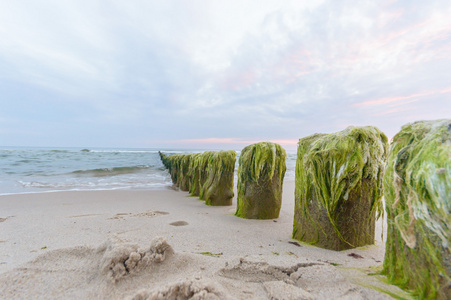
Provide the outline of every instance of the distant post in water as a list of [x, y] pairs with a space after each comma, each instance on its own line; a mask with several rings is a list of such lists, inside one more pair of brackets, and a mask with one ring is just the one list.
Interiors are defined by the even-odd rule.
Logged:
[[286, 152], [280, 145], [269, 142], [262, 142], [247, 146], [241, 152], [238, 169], [238, 180], [237, 187], [238, 191], [237, 200], [237, 209], [235, 215], [242, 218], [251, 219], [273, 219], [278, 218], [281, 209], [283, 181], [286, 170]]
[[451, 119], [432, 121], [421, 121], [403, 126], [401, 130], [393, 139], [390, 154], [387, 165], [387, 171], [384, 177], [384, 193], [388, 223], [386, 248], [383, 273], [387, 275], [390, 282], [412, 291], [415, 297], [423, 299], [451, 299]]
[[388, 150], [388, 141], [384, 133], [374, 127], [349, 127], [341, 132], [330, 134], [316, 134], [300, 139], [298, 145], [295, 180], [295, 211], [293, 229], [293, 238], [301, 241], [332, 250], [344, 250], [374, 243], [375, 221], [382, 212], [382, 182]]
[[175, 155], [167, 156], [159, 151], [159, 154], [164, 166], [167, 168], [170, 174], [173, 184], [177, 185], [178, 166], [178, 162], [181, 157], [180, 155]]

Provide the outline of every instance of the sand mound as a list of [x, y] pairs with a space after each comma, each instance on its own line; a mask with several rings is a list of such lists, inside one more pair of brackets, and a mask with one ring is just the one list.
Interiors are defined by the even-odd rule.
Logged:
[[310, 300], [315, 299], [315, 297], [301, 288], [295, 286], [281, 281], [273, 281], [269, 282], [266, 282], [263, 284], [269, 298], [269, 299], [276, 300], [288, 299], [297, 300]]
[[205, 300], [228, 299], [223, 290], [217, 283], [207, 280], [191, 280], [187, 281], [183, 281], [158, 289], [150, 291], [148, 290], [142, 290], [129, 299], [132, 300], [155, 300], [159, 299], [196, 300]]
[[270, 265], [265, 262], [256, 262], [248, 261], [241, 259], [238, 265], [231, 267], [227, 267], [222, 269], [219, 274], [224, 277], [232, 279], [238, 279], [253, 282], [281, 281], [290, 280], [290, 275], [296, 273], [299, 269], [316, 265], [322, 265], [318, 263], [300, 263], [291, 267], [282, 267]]
[[263, 298], [275, 300], [280, 299], [389, 299], [389, 296], [381, 294], [374, 290], [351, 283], [348, 279], [343, 276], [336, 268], [328, 264], [318, 263], [299, 263], [295, 265], [286, 267], [276, 266], [263, 262], [248, 261], [241, 258], [239, 263], [233, 266], [223, 268], [217, 273], [220, 277], [231, 279], [235, 282], [248, 283], [254, 287], [254, 291], [263, 290], [264, 294], [252, 295], [251, 298]]
[[103, 245], [97, 250], [104, 253], [100, 265], [101, 272], [114, 282], [130, 274], [136, 274], [141, 270], [149, 267], [153, 263], [159, 263], [165, 260], [166, 256], [174, 253], [172, 248], [162, 237], [158, 237], [151, 241], [150, 247], [146, 249], [141, 249], [138, 245], [128, 244], [110, 240]]
[[[172, 282], [176, 282], [175, 278], [187, 271], [187, 275], [193, 275], [192, 266], [197, 261], [183, 255], [176, 255], [171, 247], [164, 238], [158, 237], [152, 240], [149, 247], [142, 248], [137, 245], [127, 243], [116, 237], [104, 243], [99, 247], [80, 246], [49, 251], [19, 268], [0, 274], [0, 299], [95, 299], [99, 298], [112, 299], [121, 299], [149, 286], [160, 287]], [[198, 285], [192, 284], [189, 290], [193, 290], [193, 295], [206, 295]], [[173, 289], [167, 291], [172, 293]]]

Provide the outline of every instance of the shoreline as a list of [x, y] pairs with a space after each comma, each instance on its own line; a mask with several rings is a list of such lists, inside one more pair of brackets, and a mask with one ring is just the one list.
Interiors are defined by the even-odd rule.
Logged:
[[[157, 236], [162, 236], [173, 249], [176, 256], [187, 256], [196, 260], [207, 260], [210, 265], [200, 272], [218, 280], [222, 286], [229, 284], [216, 274], [225, 266], [237, 264], [243, 260], [277, 266], [289, 267], [300, 263], [320, 265], [328, 271], [319, 272], [318, 290], [312, 289], [313, 295], [321, 295], [321, 280], [329, 280], [327, 272], [343, 276], [332, 288], [337, 296], [341, 288], [361, 279], [363, 270], [373, 273], [382, 265], [385, 249], [384, 240], [381, 239], [383, 221], [379, 220], [376, 225], [375, 245], [341, 251], [335, 251], [314, 247], [291, 239], [294, 210], [294, 181], [285, 181], [282, 206], [279, 218], [274, 220], [254, 220], [242, 219], [234, 216], [236, 205], [236, 189], [232, 206], [212, 207], [206, 205], [196, 197], [190, 197], [187, 193], [171, 189], [153, 190], [65, 191], [61, 192], [7, 195], [0, 196], [1, 217], [0, 252], [0, 283], [14, 274], [19, 274], [17, 270], [42, 259], [47, 255], [51, 256], [64, 250], [80, 246], [91, 247], [98, 247], [107, 240], [117, 239], [142, 246], [147, 245]], [[187, 275], [177, 276], [173, 274], [167, 276], [181, 279], [190, 278], [192, 272]], [[374, 276], [367, 276], [364, 280], [374, 281]], [[401, 291], [393, 286], [386, 287], [396, 292]], [[376, 292], [383, 299], [387, 294]], [[373, 290], [358, 286], [367, 292]], [[194, 272], [199, 273], [199, 265]]]
[[98, 192], [117, 191], [121, 190], [126, 191], [147, 191], [170, 190], [174, 190], [173, 185], [163, 185], [162, 183], [161, 187], [142, 187], [144, 188], [138, 187], [121, 187], [115, 188], [93, 189], [81, 189], [59, 190], [50, 190], [36, 191], [22, 192], [0, 193], [0, 197], [7, 196], [16, 196], [34, 194], [58, 193], [75, 192]]

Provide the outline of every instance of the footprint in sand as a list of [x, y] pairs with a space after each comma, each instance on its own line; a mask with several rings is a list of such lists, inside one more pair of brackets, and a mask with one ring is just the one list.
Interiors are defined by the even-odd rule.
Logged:
[[116, 214], [112, 217], [107, 219], [112, 220], [117, 220], [121, 219], [121, 220], [125, 218], [123, 217], [129, 215], [132, 213], [118, 213]]
[[73, 218], [88, 217], [94, 216], [98, 216], [101, 214], [85, 214], [83, 215], [77, 215], [67, 217], [69, 218]]
[[16, 217], [14, 216], [8, 216], [6, 217], [0, 217], [0, 223], [4, 222], [10, 218]]
[[160, 211], [152, 211], [148, 210], [148, 211], [141, 213], [139, 213], [132, 216], [135, 217], [153, 217], [161, 215], [166, 215], [170, 214], [168, 212]]
[[302, 269], [322, 265], [315, 263], [300, 263], [291, 267], [281, 267], [270, 265], [265, 262], [250, 262], [240, 258], [240, 263], [236, 266], [224, 268], [220, 270], [219, 275], [226, 278], [240, 281], [249, 282], [262, 283], [269, 299], [315, 299], [312, 295], [294, 282], [295, 274]]
[[136, 214], [128, 213], [118, 213], [113, 216], [114, 217], [108, 218], [111, 220], [124, 220], [126, 216], [137, 217], [154, 217], [162, 215], [166, 215], [170, 214], [168, 212], [160, 211], [155, 211], [147, 210], [147, 211], [140, 213]]
[[175, 221], [177, 222], [173, 222], [168, 225], [177, 226], [184, 226], [189, 225], [189, 223], [185, 221]]

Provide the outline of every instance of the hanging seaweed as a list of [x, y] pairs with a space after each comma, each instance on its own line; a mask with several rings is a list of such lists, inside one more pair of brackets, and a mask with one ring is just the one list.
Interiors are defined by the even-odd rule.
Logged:
[[165, 156], [163, 153], [163, 157], [162, 157], [164, 165], [165, 165], [169, 172], [170, 173], [172, 182], [177, 185], [177, 179], [178, 175], [179, 163], [178, 162], [181, 157], [181, 155], [177, 155]]
[[300, 139], [298, 146], [295, 180], [295, 214], [293, 228], [293, 238], [322, 247], [335, 250], [347, 249], [374, 243], [374, 232], [375, 220], [382, 214], [382, 181], [388, 149], [388, 142], [386, 137], [381, 131], [374, 127], [349, 127], [343, 131], [332, 134], [316, 134]]
[[435, 121], [421, 121], [403, 126], [401, 130], [393, 139], [384, 182], [384, 193], [385, 197], [388, 227], [386, 250], [383, 273], [387, 275], [390, 282], [411, 290], [418, 298], [433, 299], [451, 299], [451, 156], [451, 120], [437, 120]]
[[189, 192], [191, 196], [199, 196], [200, 190], [200, 174], [199, 165], [202, 158], [202, 153], [196, 153], [192, 155], [192, 156], [189, 167], [189, 177], [190, 181], [189, 186]]
[[215, 151], [207, 151], [202, 153], [200, 158], [197, 163], [196, 167], [198, 168], [199, 176], [199, 199], [202, 200], [206, 200], [206, 196], [205, 194], [206, 190], [204, 186], [208, 178], [208, 172], [207, 172], [210, 159], [210, 157], [214, 155]]
[[179, 166], [177, 182], [178, 187], [183, 191], [189, 191], [189, 186], [191, 181], [189, 169], [192, 154], [186, 154], [181, 156], [179, 162]]
[[207, 205], [217, 206], [222, 205], [232, 205], [232, 200], [234, 195], [233, 188], [233, 180], [236, 157], [236, 151], [207, 151], [202, 153], [167, 156], [160, 152], [160, 157], [163, 163], [171, 175], [172, 181], [183, 191], [189, 191], [192, 196], [199, 196], [200, 200], [205, 200]]
[[249, 219], [269, 219], [278, 218], [282, 201], [282, 196], [283, 180], [286, 170], [286, 152], [280, 145], [269, 142], [262, 142], [247, 146], [241, 152], [238, 169], [238, 182], [237, 187], [238, 191], [236, 216]]
[[232, 205], [232, 200], [234, 196], [233, 187], [233, 180], [236, 158], [236, 151], [218, 151], [208, 156], [208, 161], [206, 169], [206, 179], [201, 188], [203, 191], [202, 195], [207, 205], [216, 206], [223, 206]]

